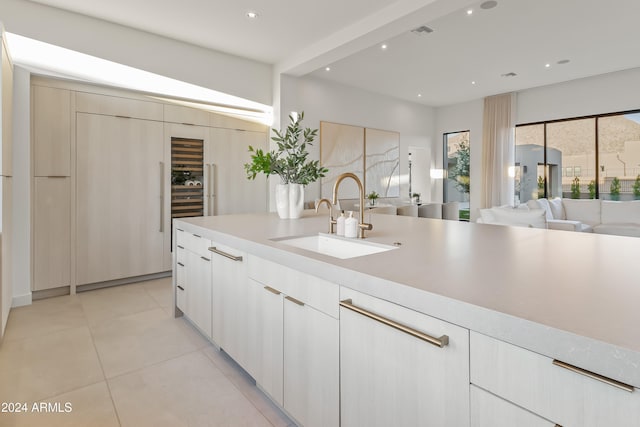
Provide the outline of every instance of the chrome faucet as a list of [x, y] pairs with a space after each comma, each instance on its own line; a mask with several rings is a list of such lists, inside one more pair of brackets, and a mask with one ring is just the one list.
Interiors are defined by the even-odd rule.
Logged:
[[326, 203], [329, 208], [329, 234], [335, 233], [334, 232], [334, 224], [337, 224], [337, 222], [333, 217], [333, 211], [332, 213], [333, 206], [330, 200], [326, 199], [327, 198], [322, 198], [316, 202], [316, 213], [318, 212], [319, 208], [322, 204], [322, 203]]
[[339, 184], [346, 178], [352, 178], [356, 183], [358, 187], [359, 193], [359, 225], [358, 223], [359, 231], [359, 238], [365, 238], [364, 230], [372, 230], [373, 228], [372, 224], [364, 223], [364, 189], [362, 183], [356, 175], [352, 173], [343, 173], [337, 177], [336, 181], [333, 188], [333, 203], [334, 205], [338, 203], [337, 197]]

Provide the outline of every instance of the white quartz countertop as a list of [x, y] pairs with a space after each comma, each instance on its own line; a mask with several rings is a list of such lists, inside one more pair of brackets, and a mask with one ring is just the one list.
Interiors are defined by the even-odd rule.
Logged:
[[399, 242], [401, 246], [391, 251], [348, 259], [339, 259], [293, 247], [271, 240], [283, 237], [309, 235], [327, 231], [327, 216], [305, 211], [302, 218], [295, 220], [281, 220], [274, 214], [235, 215], [181, 219], [183, 227], [216, 241], [325, 279], [424, 313], [635, 386], [640, 388], [640, 238], [521, 228], [366, 213], [365, 221], [373, 223], [374, 229], [368, 232], [366, 240], [390, 245]]

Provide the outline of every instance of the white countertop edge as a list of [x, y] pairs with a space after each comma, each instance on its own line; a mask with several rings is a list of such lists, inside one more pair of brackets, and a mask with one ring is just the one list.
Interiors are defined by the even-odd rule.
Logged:
[[330, 263], [333, 257], [313, 254], [320, 258], [326, 257], [327, 263], [304, 255], [302, 249], [271, 246], [193, 224], [183, 222], [186, 228], [218, 243], [230, 246], [262, 258], [355, 290], [405, 307], [554, 359], [562, 361], [619, 381], [640, 388], [640, 353], [591, 338], [579, 335], [517, 317], [369, 275]]

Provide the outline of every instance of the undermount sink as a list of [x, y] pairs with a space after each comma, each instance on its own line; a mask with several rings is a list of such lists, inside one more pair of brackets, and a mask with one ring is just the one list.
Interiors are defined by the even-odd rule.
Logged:
[[276, 242], [330, 256], [337, 258], [344, 259], [352, 258], [389, 251], [398, 248], [393, 246], [359, 240], [349, 239], [322, 233], [315, 235], [289, 237], [270, 239]]

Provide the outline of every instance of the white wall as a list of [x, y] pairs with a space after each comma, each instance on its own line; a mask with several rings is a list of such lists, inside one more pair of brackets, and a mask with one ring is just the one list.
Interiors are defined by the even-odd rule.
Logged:
[[[299, 78], [282, 75], [280, 85], [280, 128], [284, 128], [288, 123], [288, 116], [291, 111], [305, 111], [304, 127], [320, 128], [320, 121], [325, 121], [400, 132], [400, 153], [401, 197], [408, 197], [408, 146], [426, 147], [430, 150], [434, 128], [434, 108], [368, 92], [351, 87], [337, 84], [320, 79], [308, 77]], [[305, 191], [305, 200], [312, 201], [320, 196], [320, 183], [309, 184]], [[429, 201], [429, 183], [421, 183], [414, 180], [412, 191], [421, 192], [423, 200]], [[320, 142], [318, 138], [311, 152], [311, 157], [318, 159]]]
[[[471, 152], [470, 175], [470, 211], [472, 221], [476, 218], [478, 208], [481, 200], [482, 182], [482, 142], [483, 120], [483, 99], [479, 99], [470, 102], [437, 108], [436, 113], [436, 130], [432, 152], [432, 167], [438, 169], [444, 169], [444, 153], [443, 134], [460, 131], [470, 130], [470, 146]], [[432, 193], [433, 201], [443, 202], [443, 179], [437, 179], [432, 182]]]
[[552, 85], [524, 90], [518, 93], [517, 108], [517, 124], [529, 123], [542, 121], [640, 109], [640, 68], [636, 68]]
[[31, 171], [30, 148], [30, 72], [16, 66], [14, 70], [13, 139], [13, 246], [13, 307], [31, 304], [31, 299], [31, 217]]
[[[272, 69], [270, 65], [199, 47], [167, 38], [100, 20], [23, 0], [0, 0], [0, 19], [4, 24], [6, 31], [158, 74], [269, 105], [272, 101]], [[176, 25], [188, 25], [188, 22], [183, 22]]]

